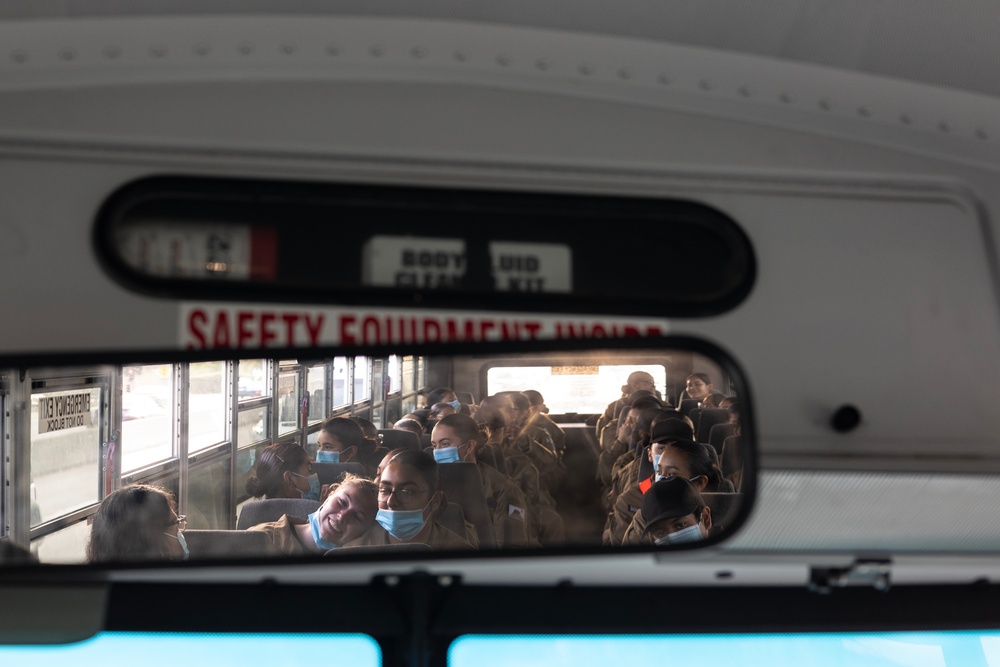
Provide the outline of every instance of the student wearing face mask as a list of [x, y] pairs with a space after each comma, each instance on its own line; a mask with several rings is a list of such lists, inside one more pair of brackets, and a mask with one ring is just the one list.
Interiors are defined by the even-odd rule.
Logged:
[[86, 551], [88, 563], [148, 560], [188, 560], [189, 552], [183, 532], [187, 523], [186, 517], [177, 514], [175, 501], [171, 493], [161, 487], [145, 484], [132, 484], [113, 491], [102, 502], [94, 518]]
[[641, 509], [637, 516], [641, 516], [645, 525], [639, 534], [641, 540], [635, 543], [651, 543], [659, 546], [684, 544], [704, 540], [713, 532], [711, 510], [705, 503], [695, 486], [681, 477], [669, 477], [659, 481], [644, 495]]
[[598, 462], [598, 479], [606, 489], [610, 488], [616, 463], [623, 457], [630, 458], [630, 454], [634, 451], [641, 434], [636, 432], [636, 419], [641, 411], [647, 409], [664, 409], [662, 402], [649, 391], [638, 390], [627, 398], [618, 416], [607, 424], [601, 434], [601, 449]]
[[449, 405], [454, 409], [456, 413], [461, 413], [465, 412], [462, 405], [458, 399], [456, 394], [451, 388], [445, 387], [439, 387], [430, 391], [427, 395], [427, 407], [431, 409], [437, 404], [441, 403], [445, 403]]
[[404, 450], [394, 455], [384, 464], [380, 475], [376, 480], [378, 491], [378, 509], [376, 513], [376, 525], [359, 538], [345, 546], [371, 546], [413, 543], [425, 544], [437, 550], [473, 549], [467, 540], [434, 521], [445, 498], [440, 489], [440, 481], [437, 463], [431, 455], [421, 451]]
[[364, 467], [365, 475], [374, 478], [377, 461], [373, 460], [377, 443], [366, 438], [362, 427], [356, 420], [345, 418], [332, 418], [323, 422], [317, 435], [317, 448], [316, 463], [359, 463]]
[[[652, 428], [651, 443], [641, 454], [641, 458], [634, 461], [634, 468], [628, 484], [622, 487], [609, 512], [601, 542], [606, 545], [620, 545], [642, 502], [643, 496], [656, 481], [657, 468], [665, 452], [672, 446], [689, 446], [700, 448], [699, 444], [693, 441], [693, 431], [688, 420], [678, 413], [671, 411], [674, 416], [668, 419], [656, 420]], [[640, 479], [640, 469], [644, 471]]]
[[254, 476], [247, 478], [246, 491], [252, 496], [259, 499], [280, 498], [305, 498], [320, 501], [322, 488], [317, 474], [313, 472], [310, 459], [305, 450], [297, 444], [285, 442], [270, 445], [262, 450], [258, 458]]
[[[654, 423], [670, 420], [687, 419], [675, 411], [661, 408], [657, 405], [650, 406], [638, 400], [637, 405], [629, 410], [630, 418], [634, 421], [631, 449], [620, 456], [612, 465], [611, 482], [605, 500], [605, 508], [613, 507], [616, 500], [626, 489], [637, 483], [639, 470], [643, 465], [643, 460], [649, 460], [648, 450]], [[693, 437], [681, 431], [677, 437], [688, 438]]]
[[278, 521], [259, 524], [248, 529], [265, 533], [268, 537], [270, 552], [274, 555], [301, 555], [318, 554], [337, 548], [360, 537], [374, 525], [377, 508], [377, 486], [371, 481], [348, 473], [340, 484], [332, 486], [324, 503], [314, 512], [305, 518], [283, 515]]
[[[734, 491], [732, 484], [723, 478], [718, 468], [710, 459], [705, 446], [699, 443], [683, 440], [667, 442], [658, 461], [657, 471], [650, 484], [648, 480], [639, 486], [650, 488], [663, 479], [678, 477], [685, 479], [700, 493], [730, 493]], [[622, 544], [643, 543], [642, 531], [646, 528], [645, 518], [637, 511], [622, 540]]]
[[535, 534], [538, 515], [537, 508], [530, 506], [521, 489], [493, 467], [480, 462], [477, 456], [482, 435], [474, 419], [466, 415], [452, 414], [442, 418], [434, 428], [431, 437], [434, 458], [441, 465], [463, 461], [477, 464], [483, 483], [484, 494], [490, 509], [497, 544], [502, 547], [536, 547], [540, 545], [531, 536]]

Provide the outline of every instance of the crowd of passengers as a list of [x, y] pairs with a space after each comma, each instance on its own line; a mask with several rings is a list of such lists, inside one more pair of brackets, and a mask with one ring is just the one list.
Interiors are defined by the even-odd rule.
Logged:
[[[375, 548], [402, 545], [445, 550], [479, 549], [483, 537], [470, 521], [442, 523], [448, 500], [442, 487], [441, 466], [462, 462], [474, 464], [490, 516], [492, 542], [503, 549], [566, 545], [566, 530], [556, 499], [565, 477], [566, 435], [548, 415], [543, 396], [538, 391], [505, 392], [484, 398], [478, 405], [463, 404], [449, 387], [422, 392], [427, 406], [404, 416], [392, 428], [413, 432], [415, 442], [429, 442], [429, 446], [389, 450], [381, 446], [377, 427], [362, 418], [332, 418], [320, 425], [315, 462], [300, 445], [281, 441], [263, 449], [245, 486], [253, 500], [304, 499], [318, 502], [318, 508], [304, 516], [290, 514], [248, 528], [265, 534], [270, 555], [312, 555], [359, 547]], [[606, 517], [602, 540], [605, 545], [668, 544], [703, 539], [717, 530], [706, 494], [734, 494], [740, 491], [742, 464], [738, 402], [713, 391], [707, 374], [691, 374], [676, 407], [660, 398], [650, 374], [636, 371], [629, 376], [620, 397], [610, 403], [595, 425], [600, 448], [597, 473]], [[190, 555], [184, 534], [186, 518], [177, 514], [172, 494], [154, 485], [136, 484], [117, 489], [104, 500], [94, 519], [86, 557], [93, 562], [155, 558], [186, 559]], [[731, 429], [720, 450], [695, 440], [693, 409], [726, 408]], [[345, 473], [338, 483], [322, 486], [313, 463], [353, 463], [362, 474]]]

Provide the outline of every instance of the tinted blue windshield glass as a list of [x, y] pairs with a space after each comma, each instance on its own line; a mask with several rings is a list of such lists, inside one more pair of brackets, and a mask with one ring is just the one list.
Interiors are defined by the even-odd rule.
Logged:
[[180, 664], [220, 667], [249, 667], [253, 665], [287, 665], [290, 655], [294, 655], [294, 665], [323, 664], [335, 659], [336, 664], [354, 667], [378, 667], [381, 663], [380, 649], [374, 640], [368, 636], [351, 634], [210, 634], [167, 633], [103, 633], [77, 644], [45, 646], [0, 646], [0, 665], [31, 665], [35, 667], [65, 667], [69, 665], [103, 665], [122, 664], [132, 661], [145, 667], [175, 667]]
[[630, 667], [645, 663], [663, 665], [695, 665], [701, 667], [840, 667], [847, 664], [853, 667], [1000, 667], [1000, 631], [952, 631], [880, 633], [731, 634], [727, 635], [670, 635], [619, 637], [541, 636], [468, 636], [458, 639], [449, 650], [449, 667]]

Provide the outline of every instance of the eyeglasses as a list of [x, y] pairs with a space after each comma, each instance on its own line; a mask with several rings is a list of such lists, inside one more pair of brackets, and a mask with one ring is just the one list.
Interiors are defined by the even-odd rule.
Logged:
[[395, 495], [400, 502], [406, 504], [418, 495], [431, 492], [428, 490], [422, 491], [410, 488], [394, 489], [387, 487], [380, 487], [378, 491], [378, 496], [380, 500], [388, 500], [391, 496]]

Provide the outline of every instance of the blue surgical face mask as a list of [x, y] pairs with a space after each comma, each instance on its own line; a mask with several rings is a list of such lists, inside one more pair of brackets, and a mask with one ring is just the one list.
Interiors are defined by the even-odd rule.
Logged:
[[448, 447], [433, 449], [434, 460], [440, 464], [444, 463], [461, 462], [461, 459], [458, 452], [458, 446], [453, 447]]
[[654, 470], [658, 469], [658, 465], [660, 460], [662, 456], [662, 454], [653, 454], [652, 456], [653, 460], [653, 464]]
[[189, 560], [190, 552], [183, 533], [181, 532], [175, 535], [166, 532], [163, 534], [177, 539], [183, 551], [183, 555], [182, 560], [186, 561]]
[[304, 499], [319, 500], [321, 491], [321, 484], [319, 480], [318, 474], [315, 473], [305, 476], [293, 472], [292, 474], [307, 479], [310, 488], [308, 492], [300, 492], [300, 496]]
[[408, 541], [420, 533], [425, 524], [423, 509], [413, 510], [398, 510], [378, 509], [376, 516], [376, 521], [395, 538], [402, 541]]
[[317, 462], [328, 463], [340, 463], [340, 451], [331, 451], [319, 450], [317, 453]]
[[447, 403], [452, 406], [456, 411], [456, 412], [460, 412], [461, 410], [461, 402], [456, 399], [455, 401], [451, 401]]
[[337, 544], [328, 541], [323, 538], [320, 529], [319, 516], [319, 509], [315, 512], [308, 515], [313, 540], [317, 547], [325, 551], [338, 548]]
[[670, 545], [695, 542], [703, 539], [700, 524], [695, 524], [679, 531], [671, 533], [656, 541], [656, 545], [672, 544]]

